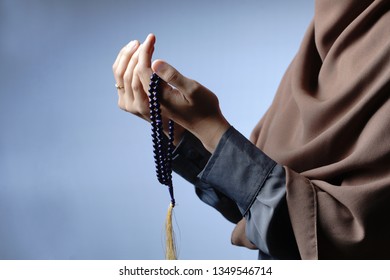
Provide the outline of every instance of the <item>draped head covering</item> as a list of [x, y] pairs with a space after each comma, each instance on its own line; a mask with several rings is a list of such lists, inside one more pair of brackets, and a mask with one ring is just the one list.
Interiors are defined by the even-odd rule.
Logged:
[[302, 259], [351, 259], [390, 258], [390, 94], [390, 0], [369, 1], [365, 0], [316, 0], [314, 19], [308, 29], [298, 53], [285, 73], [272, 104], [251, 135], [251, 141], [277, 162], [285, 166], [287, 177], [287, 202], [292, 225]]

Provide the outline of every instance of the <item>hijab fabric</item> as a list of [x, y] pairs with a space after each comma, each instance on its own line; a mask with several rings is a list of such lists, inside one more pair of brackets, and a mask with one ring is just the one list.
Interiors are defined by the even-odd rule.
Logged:
[[285, 73], [272, 104], [251, 135], [251, 140], [270, 157], [285, 167], [286, 173], [287, 201], [290, 218], [302, 259], [375, 259], [390, 258], [390, 101], [390, 15], [389, 11], [390, 1], [386, 0], [369, 1], [365, 0], [317, 0], [315, 6], [315, 16], [306, 33], [298, 53]]

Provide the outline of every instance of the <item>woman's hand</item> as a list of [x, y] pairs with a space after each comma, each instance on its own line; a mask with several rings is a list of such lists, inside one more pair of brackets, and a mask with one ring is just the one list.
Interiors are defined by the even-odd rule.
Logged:
[[221, 113], [217, 96], [197, 82], [185, 77], [174, 68], [162, 60], [158, 60], [151, 64], [151, 60], [154, 49], [155, 36], [150, 34], [141, 46], [136, 40], [132, 42], [121, 50], [113, 66], [114, 75], [118, 85], [124, 87], [118, 89], [119, 99], [118, 104], [120, 108], [143, 118], [149, 120], [148, 92], [150, 76], [155, 71], [164, 81], [161, 87], [162, 91], [161, 106], [163, 117], [172, 119], [178, 125], [177, 128], [181, 133], [186, 129], [196, 136], [210, 152], [213, 152], [223, 134], [230, 126]]
[[[113, 71], [118, 91], [118, 106], [123, 110], [131, 113], [144, 119], [150, 122], [149, 101], [147, 92], [148, 88], [144, 87], [140, 79], [140, 73], [143, 76], [152, 74], [150, 62], [154, 48], [155, 36], [149, 36], [142, 45], [136, 40], [132, 41], [121, 49], [113, 65]], [[175, 145], [179, 142], [185, 130], [181, 126], [177, 125], [175, 127]], [[142, 63], [139, 63], [140, 51], [142, 50]], [[166, 116], [164, 122], [166, 125]], [[167, 132], [167, 128], [163, 130]], [[146, 65], [142, 64], [146, 62]]]
[[213, 93], [196, 81], [186, 78], [175, 69], [167, 63], [161, 60], [158, 60], [153, 62], [152, 69], [165, 81], [162, 87], [163, 89], [161, 104], [165, 110], [167, 116], [195, 135], [211, 153], [214, 151], [220, 139], [224, 133], [230, 126], [223, 116], [220, 110], [218, 99]]

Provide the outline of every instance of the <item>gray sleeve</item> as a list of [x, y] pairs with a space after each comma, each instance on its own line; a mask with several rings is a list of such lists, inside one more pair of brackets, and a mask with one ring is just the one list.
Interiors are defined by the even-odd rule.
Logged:
[[197, 196], [205, 203], [219, 211], [225, 218], [233, 223], [237, 223], [242, 217], [242, 216], [235, 202], [208, 184], [199, 180], [198, 176], [206, 165], [211, 156], [211, 154], [207, 151], [199, 140], [195, 136], [188, 132], [185, 132], [181, 140], [173, 152], [172, 167], [174, 171], [186, 180], [194, 185]]
[[270, 173], [264, 186], [260, 190], [248, 212], [246, 213], [245, 217], [247, 221], [246, 226], [246, 234], [248, 239], [259, 248], [259, 258], [264, 259], [300, 259], [299, 253], [288, 213], [286, 198], [286, 191], [285, 172], [283, 166], [276, 165]]
[[271, 259], [293, 259], [300, 258], [290, 221], [287, 206], [284, 168], [271, 159], [236, 130], [232, 126], [223, 136], [215, 151], [202, 171], [198, 176], [200, 181], [210, 186], [236, 203], [241, 213], [247, 219], [246, 237], [259, 248], [259, 257]]
[[190, 133], [191, 132], [186, 131], [183, 136], [179, 143], [174, 150], [172, 156], [172, 167], [175, 172], [194, 185], [198, 180], [197, 175], [203, 170], [209, 159], [211, 155], [204, 147], [200, 140]]

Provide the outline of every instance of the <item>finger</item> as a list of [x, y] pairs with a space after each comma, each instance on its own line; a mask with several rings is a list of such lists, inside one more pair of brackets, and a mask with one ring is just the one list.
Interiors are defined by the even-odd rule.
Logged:
[[114, 73], [115, 73], [115, 69], [116, 70], [122, 54], [123, 54], [124, 49], [125, 51], [126, 46], [122, 48], [118, 54], [113, 64], [112, 68]]
[[125, 72], [127, 68], [127, 66], [130, 60], [138, 48], [139, 46], [139, 42], [135, 40], [136, 41], [131, 41], [128, 45], [124, 47], [120, 57], [117, 63], [116, 67], [114, 71], [115, 80], [119, 86], [124, 86], [124, 79], [123, 77]]
[[113, 64], [112, 69], [115, 76], [115, 74], [118, 68], [118, 65], [120, 61], [123, 54], [127, 47], [132, 41], [131, 40], [128, 44], [123, 47], [122, 48], [118, 54]]
[[194, 81], [185, 77], [178, 71], [173, 67], [164, 61], [162, 60], [157, 60], [153, 62], [152, 66], [152, 70], [167, 83], [175, 87], [184, 94], [186, 94], [190, 88], [194, 85]]
[[154, 35], [153, 34], [149, 34], [140, 48], [138, 65], [137, 66], [135, 71], [138, 77], [142, 83], [144, 91], [147, 92], [148, 90], [149, 84], [149, 80], [152, 73], [151, 66], [151, 61], [154, 50], [154, 46], [156, 39]]
[[138, 60], [140, 48], [138, 48], [132, 56], [126, 67], [125, 74], [124, 72], [123, 79], [123, 83], [125, 90], [125, 97], [131, 102], [133, 102], [134, 98], [134, 94], [133, 83], [134, 79], [138, 79], [134, 74], [134, 70], [137, 64], [138, 64]]
[[139, 56], [139, 64], [141, 68], [151, 68], [151, 60], [154, 48], [154, 46], [156, 39], [154, 35], [153, 34], [149, 34], [142, 45]]
[[126, 48], [126, 46], [124, 46], [120, 51], [112, 67], [113, 72], [115, 81], [116, 81], [115, 85], [117, 89], [119, 95], [122, 91], [123, 88], [124, 90], [123, 84], [122, 82], [118, 82], [118, 77], [117, 77], [119, 73], [117, 71], [119, 62]]
[[[129, 64], [128, 71], [133, 73], [132, 77], [131, 86], [131, 92], [132, 96], [128, 97], [131, 101], [139, 116], [148, 119], [150, 114], [148, 105], [149, 101], [148, 95], [149, 85], [149, 80], [152, 73], [150, 66], [149, 67], [143, 66], [145, 67], [140, 66], [141, 62], [140, 61], [142, 52], [145, 51], [144, 44], [149, 42], [145, 41], [141, 46], [134, 57]], [[151, 52], [153, 52], [154, 47], [152, 46]], [[149, 48], [148, 46], [145, 47]]]

